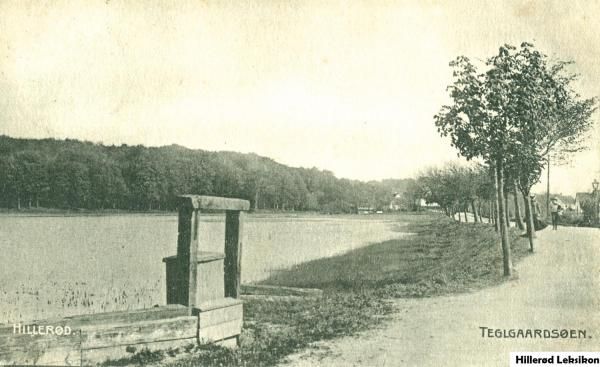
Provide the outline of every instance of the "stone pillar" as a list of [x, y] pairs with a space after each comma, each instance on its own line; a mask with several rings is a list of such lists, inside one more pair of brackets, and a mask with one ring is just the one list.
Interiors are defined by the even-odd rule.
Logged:
[[225, 242], [225, 272], [224, 276], [225, 292], [226, 297], [238, 298], [240, 293], [241, 277], [242, 235], [243, 228], [244, 212], [229, 210], [226, 213]]
[[179, 283], [176, 297], [181, 303], [191, 308], [195, 306], [198, 273], [197, 275], [198, 261], [197, 262], [198, 247], [199, 209], [195, 208], [190, 198], [181, 198], [179, 205], [178, 235], [176, 263], [179, 275]]

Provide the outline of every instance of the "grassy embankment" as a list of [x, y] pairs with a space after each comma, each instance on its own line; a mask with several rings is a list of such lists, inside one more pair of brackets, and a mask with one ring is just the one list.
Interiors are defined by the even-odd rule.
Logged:
[[[474, 290], [503, 282], [502, 261], [498, 236], [489, 224], [460, 224], [440, 215], [424, 213], [398, 216], [400, 231], [415, 233], [399, 239], [378, 243], [337, 256], [307, 262], [273, 275], [262, 283], [272, 285], [317, 288], [323, 289], [323, 297], [319, 299], [305, 299], [293, 298], [250, 300], [245, 303], [244, 326], [240, 348], [233, 350], [216, 346], [193, 347], [182, 353], [178, 351], [138, 354], [132, 359], [121, 361], [127, 363], [167, 363], [172, 367], [195, 366], [267, 366], [276, 364], [288, 355], [318, 341], [355, 333], [378, 324], [394, 309], [390, 299], [398, 297], [426, 297]], [[528, 246], [525, 239], [511, 232], [514, 262], [526, 255]], [[180, 358], [170, 363], [162, 357], [179, 354]]]

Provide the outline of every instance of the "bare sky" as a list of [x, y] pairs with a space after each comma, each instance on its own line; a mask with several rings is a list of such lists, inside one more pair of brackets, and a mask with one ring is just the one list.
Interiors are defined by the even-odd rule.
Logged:
[[[552, 57], [576, 61], [575, 70], [582, 75], [577, 89], [585, 96], [600, 95], [600, 3], [595, 1], [285, 1], [94, 1], [5, 1], [0, 1], [0, 134], [21, 137], [75, 138], [110, 144], [182, 145], [192, 148], [254, 152], [293, 166], [311, 166], [332, 170], [337, 176], [364, 180], [414, 176], [421, 168], [456, 158], [456, 152], [436, 132], [432, 117], [446, 101], [451, 72], [447, 62], [460, 54], [482, 59], [495, 53], [500, 44], [530, 41]], [[567, 194], [590, 189], [593, 177], [600, 177], [600, 132], [598, 124], [590, 139], [592, 149], [575, 157], [570, 164], [553, 170], [552, 188]]]

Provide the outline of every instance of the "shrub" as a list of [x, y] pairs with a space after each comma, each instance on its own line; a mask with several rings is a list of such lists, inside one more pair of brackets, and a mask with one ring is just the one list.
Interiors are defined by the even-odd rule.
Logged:
[[561, 217], [560, 218], [560, 223], [561, 225], [572, 226], [580, 226], [584, 225], [584, 220], [583, 215], [572, 211], [565, 211]]
[[585, 200], [580, 203], [583, 213], [583, 222], [585, 225], [589, 225], [591, 226], [592, 224], [597, 222], [597, 209], [596, 202], [593, 200]]

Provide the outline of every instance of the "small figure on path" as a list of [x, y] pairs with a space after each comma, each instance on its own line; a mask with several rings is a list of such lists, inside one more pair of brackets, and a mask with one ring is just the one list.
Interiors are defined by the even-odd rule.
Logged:
[[557, 230], [557, 226], [559, 218], [559, 213], [562, 208], [561, 207], [558, 202], [558, 200], [555, 196], [551, 201], [550, 207], [552, 223], [553, 230]]

